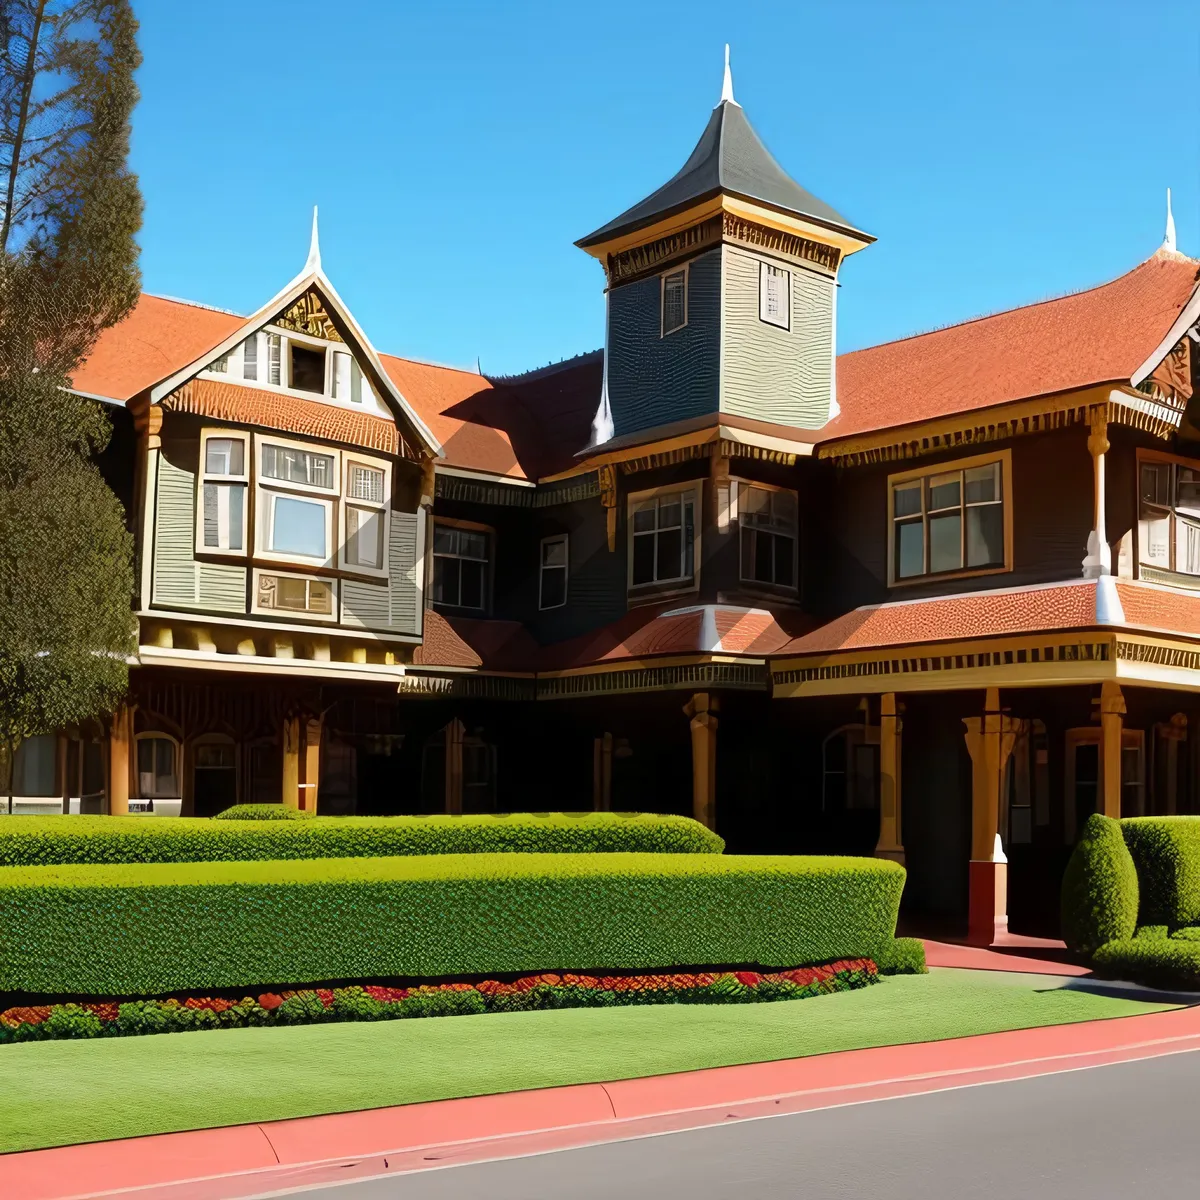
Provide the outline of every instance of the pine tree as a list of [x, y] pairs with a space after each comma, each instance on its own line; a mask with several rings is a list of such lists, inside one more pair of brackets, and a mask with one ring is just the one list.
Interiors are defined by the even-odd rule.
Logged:
[[137, 299], [140, 286], [135, 237], [141, 222], [141, 193], [127, 165], [130, 117], [138, 95], [133, 76], [140, 60], [130, 0], [0, 0], [0, 742], [7, 751], [10, 812], [13, 756], [20, 740], [111, 713], [128, 689], [127, 660], [134, 650], [132, 541], [122, 507], [92, 461], [111, 436], [109, 421], [99, 404], [69, 392], [71, 374], [103, 329], [123, 319]]

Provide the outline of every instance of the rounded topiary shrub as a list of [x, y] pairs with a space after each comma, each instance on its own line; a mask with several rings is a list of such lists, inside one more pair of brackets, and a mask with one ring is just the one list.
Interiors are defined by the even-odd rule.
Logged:
[[1069, 948], [1078, 953], [1090, 955], [1109, 941], [1132, 938], [1137, 924], [1139, 897], [1137, 872], [1119, 822], [1099, 814], [1091, 814], [1066, 868], [1063, 880], [1061, 916], [1062, 934]]
[[237, 804], [219, 813], [214, 819], [270, 821], [277, 820], [301, 820], [313, 818], [316, 814], [290, 807], [281, 803]]

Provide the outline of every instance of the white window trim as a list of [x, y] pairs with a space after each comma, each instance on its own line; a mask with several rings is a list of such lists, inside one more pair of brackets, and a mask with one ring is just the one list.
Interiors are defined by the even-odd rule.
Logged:
[[[689, 481], [628, 494], [626, 498], [627, 552], [627, 593], [632, 597], [646, 596], [656, 598], [660, 596], [696, 592], [700, 586], [703, 513], [702, 500], [702, 481]], [[677, 494], [682, 495], [691, 492], [693, 500], [693, 575], [636, 584], [632, 580], [634, 556], [634, 528], [633, 513], [638, 504], [650, 499]]]
[[[1179, 570], [1177, 566], [1163, 566], [1143, 559], [1141, 475], [1144, 466], [1166, 464], [1176, 468], [1182, 467], [1200, 471], [1200, 460], [1149, 449], [1139, 449], [1136, 456], [1136, 520], [1133, 531], [1134, 545], [1133, 567], [1138, 578], [1163, 583], [1185, 589], [1200, 589], [1200, 575]], [[1169, 524], [1169, 561], [1177, 561], [1177, 524], [1179, 517], [1175, 496], [1171, 495], [1168, 505], [1152, 505], [1156, 509], [1161, 509]]]
[[[539, 562], [538, 583], [539, 611], [549, 611], [566, 606], [569, 592], [570, 557], [569, 548], [569, 534], [563, 533], [542, 538], [539, 545]], [[564, 580], [563, 597], [561, 602], [551, 605], [545, 604], [543, 600], [543, 586], [546, 570], [562, 571]], [[550, 543], [563, 543], [565, 554], [564, 565], [547, 567], [544, 561], [545, 547]]]
[[[256, 433], [254, 437], [255, 457], [255, 498], [257, 534], [255, 548], [255, 558], [270, 562], [295, 565], [333, 567], [340, 555], [335, 540], [339, 529], [335, 511], [340, 494], [342, 456], [340, 451], [325, 446]], [[279, 552], [270, 549], [274, 514], [273, 497], [286, 496], [322, 504], [325, 512], [326, 555], [321, 557]], [[267, 444], [326, 456], [333, 460], [331, 474], [334, 483], [331, 488], [265, 477], [262, 468], [264, 451]]]
[[[385, 579], [389, 577], [391, 518], [391, 498], [392, 476], [389, 462], [346, 451], [342, 457], [340, 533], [337, 556], [339, 569], [351, 573]], [[361, 511], [372, 511], [379, 514], [382, 528], [381, 539], [381, 561], [378, 568], [347, 562], [349, 512], [351, 508]], [[377, 503], [350, 498], [351, 473], [355, 465], [383, 472], [382, 503]]]
[[[730, 491], [729, 511], [739, 527], [738, 538], [739, 582], [750, 589], [762, 589], [776, 594], [785, 593], [789, 595], [798, 595], [801, 564], [800, 560], [799, 499], [798, 494], [794, 489], [733, 476], [729, 481]], [[742, 508], [740, 491], [742, 487], [753, 488], [764, 491], [789, 494], [794, 498], [796, 509], [796, 519], [790, 535], [794, 545], [793, 565], [795, 581], [791, 584], [770, 583], [748, 577], [743, 556], [744, 543], [741, 532], [746, 514]], [[767, 531], [779, 536], [788, 536], [780, 531]], [[751, 524], [747, 528], [757, 528]]]
[[[931, 582], [1009, 573], [1014, 569], [1013, 534], [1012, 449], [1003, 449], [998, 451], [931, 465], [890, 475], [887, 479], [887, 556], [888, 588], [927, 584]], [[1001, 464], [1001, 494], [1004, 546], [1004, 564], [984, 567], [965, 567], [945, 572], [927, 573], [899, 578], [896, 574], [895, 549], [895, 490], [897, 486], [932, 476], [989, 464], [994, 462]]]
[[[251, 599], [251, 614], [262, 615], [279, 618], [290, 621], [309, 621], [327, 624], [337, 624], [339, 614], [339, 588], [337, 579], [292, 571], [256, 568], [253, 572]], [[273, 576], [282, 576], [303, 581], [307, 583], [317, 582], [328, 585], [331, 589], [331, 610], [329, 614], [315, 613], [287, 608], [279, 608], [264, 606], [259, 603], [259, 582], [262, 575]]]
[[[200, 451], [197, 476], [198, 481], [195, 505], [195, 541], [194, 550], [197, 555], [217, 555], [244, 558], [249, 552], [249, 476], [251, 460], [250, 434], [233, 429], [205, 428], [201, 432]], [[241, 535], [242, 546], [241, 550], [205, 546], [204, 541], [204, 516], [203, 493], [204, 486], [209, 483], [244, 487]], [[208, 440], [213, 439], [242, 441], [243, 447], [243, 472], [239, 475], [227, 475], [211, 474], [206, 470]]]
[[[159, 730], [148, 730], [136, 734], [134, 738], [133, 755], [133, 772], [136, 782], [136, 799], [151, 801], [158, 800], [181, 799], [183, 784], [182, 773], [182, 746], [180, 740], [167, 732]], [[176, 787], [176, 794], [168, 794], [148, 796], [142, 793], [141, 784], [141, 774], [138, 763], [140, 742], [159, 739], [169, 741], [174, 746], [174, 768]]]
[[[759, 259], [759, 318], [761, 322], [786, 331], [791, 331], [792, 289], [792, 269]], [[783, 294], [786, 304], [785, 320], [771, 318], [767, 313], [767, 295], [766, 280], [772, 271], [784, 277], [785, 285]]]
[[[660, 274], [660, 302], [659, 306], [660, 316], [660, 339], [670, 336], [687, 327], [689, 322], [690, 270], [690, 262], [680, 265], [676, 265]], [[682, 323], [667, 331], [665, 327], [665, 286], [667, 278], [682, 274], [684, 279], [683, 290], [684, 307]]]

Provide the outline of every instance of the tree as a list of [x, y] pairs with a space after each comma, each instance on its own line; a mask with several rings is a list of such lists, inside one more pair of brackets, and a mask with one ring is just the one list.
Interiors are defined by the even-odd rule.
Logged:
[[99, 404], [69, 392], [71, 374], [104, 329], [125, 317], [140, 290], [135, 237], [142, 220], [137, 178], [127, 168], [130, 117], [138, 95], [132, 76], [140, 62], [130, 0], [0, 0], [0, 741], [7, 750], [8, 804], [11, 812], [13, 754], [22, 739], [110, 713], [128, 689], [127, 662], [136, 647], [131, 539], [121, 505], [93, 462], [110, 437], [110, 423]]

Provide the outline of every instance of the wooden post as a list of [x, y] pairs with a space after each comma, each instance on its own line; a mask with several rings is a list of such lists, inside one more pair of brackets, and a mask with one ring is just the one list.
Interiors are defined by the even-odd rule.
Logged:
[[1098, 811], [1104, 815], [1117, 819], [1121, 818], [1122, 781], [1122, 742], [1123, 724], [1126, 708], [1120, 686], [1116, 681], [1109, 680], [1102, 683], [1100, 702], [1101, 743], [1100, 752], [1100, 781]]
[[606, 521], [607, 543], [609, 552], [615, 552], [616, 544], [618, 509], [618, 493], [616, 469], [611, 463], [598, 467], [598, 478], [601, 494], [601, 503], [606, 512]]
[[1088, 537], [1087, 555], [1083, 561], [1083, 577], [1094, 579], [1111, 574], [1111, 551], [1107, 540], [1106, 521], [1105, 456], [1109, 448], [1107, 433], [1107, 409], [1103, 406], [1097, 406], [1089, 413], [1090, 429], [1087, 445], [1093, 460], [1094, 494], [1094, 511], [1093, 528]]
[[611, 732], [605, 732], [602, 736], [594, 738], [593, 771], [593, 802], [595, 811], [611, 811], [612, 803], [611, 791], [612, 775], [613, 739]]
[[60, 732], [57, 736], [56, 748], [57, 752], [57, 761], [56, 774], [62, 801], [62, 813], [70, 814], [71, 782], [68, 775], [70, 741], [65, 733]]
[[693, 817], [710, 829], [716, 829], [716, 770], [717, 698], [707, 693], [696, 693], [683, 710], [690, 720], [692, 757], [693, 793]]
[[292, 716], [284, 719], [281, 738], [282, 746], [282, 777], [281, 800], [285, 806], [296, 809], [300, 809], [300, 723], [298, 717]]
[[108, 810], [110, 815], [127, 815], [129, 810], [132, 737], [132, 710], [126, 705], [122, 705], [112, 716], [109, 733]]
[[322, 726], [321, 718], [307, 720], [304, 732], [304, 758], [303, 785], [301, 791], [301, 808], [305, 811], [313, 813], [318, 812], [318, 796]]
[[904, 864], [905, 855], [902, 838], [901, 811], [901, 725], [895, 693], [886, 693], [881, 696], [880, 734], [880, 831], [875, 855]]
[[444, 730], [445, 740], [445, 811], [450, 814], [461, 814], [463, 801], [463, 740], [465, 728], [461, 720], [455, 718], [448, 723]]
[[990, 945], [1007, 932], [1007, 862], [999, 836], [999, 820], [1003, 771], [1016, 739], [1017, 722], [1000, 712], [998, 688], [987, 688], [984, 716], [964, 719], [966, 743], [972, 762], [972, 840], [969, 870], [969, 917], [968, 940], [975, 945]]

